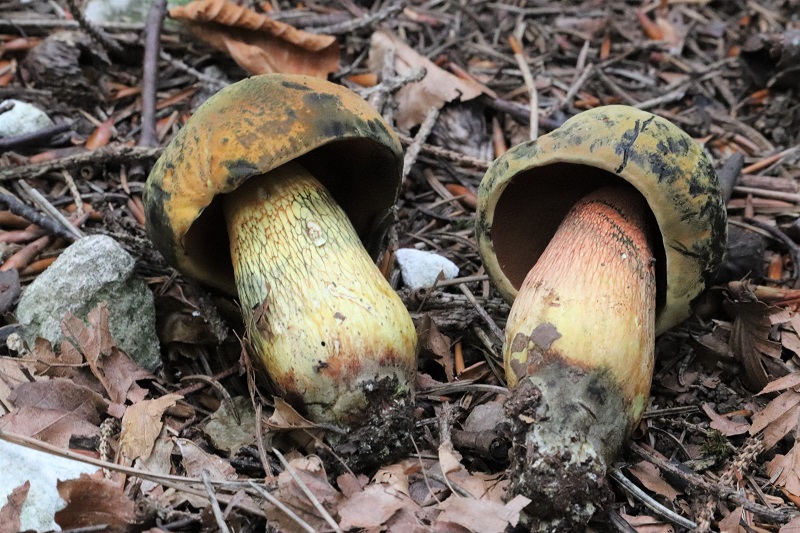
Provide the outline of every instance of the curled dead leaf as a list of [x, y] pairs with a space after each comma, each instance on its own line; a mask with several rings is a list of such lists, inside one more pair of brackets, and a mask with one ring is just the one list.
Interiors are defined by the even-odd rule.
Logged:
[[198, 0], [169, 10], [170, 17], [186, 21], [194, 36], [221, 51], [226, 52], [244, 69], [252, 74], [279, 73], [300, 74], [323, 77], [337, 70], [339, 59], [339, 47], [334, 36], [314, 34], [303, 31], [242, 6], [223, 0]]

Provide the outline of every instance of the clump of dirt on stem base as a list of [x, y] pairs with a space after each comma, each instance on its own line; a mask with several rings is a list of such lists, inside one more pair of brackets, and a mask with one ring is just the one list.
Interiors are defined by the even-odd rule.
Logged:
[[350, 469], [356, 473], [372, 474], [380, 468], [408, 456], [413, 448], [414, 429], [413, 400], [410, 394], [405, 397], [397, 397], [398, 383], [396, 378], [385, 378], [380, 380], [365, 382], [363, 386], [368, 405], [364, 412], [374, 414], [365, 418], [363, 425], [353, 427], [342, 433], [329, 431], [325, 439], [328, 447], [322, 446], [316, 451], [325, 464], [327, 473], [332, 479]]

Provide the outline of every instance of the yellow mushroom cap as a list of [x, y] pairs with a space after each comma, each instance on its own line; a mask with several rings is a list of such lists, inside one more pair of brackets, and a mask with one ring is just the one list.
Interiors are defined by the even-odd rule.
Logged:
[[511, 149], [492, 164], [480, 185], [476, 224], [476, 238], [485, 268], [505, 299], [513, 302], [525, 277], [546, 247], [569, 209], [581, 198], [599, 187], [622, 179], [633, 185], [645, 198], [660, 230], [661, 243], [656, 246], [657, 300], [656, 334], [660, 334], [690, 316], [692, 303], [713, 279], [724, 253], [726, 238], [726, 212], [715, 171], [700, 146], [682, 130], [666, 120], [650, 113], [626, 106], [607, 106], [580, 113], [549, 134]]
[[225, 222], [218, 197], [235, 189], [251, 177], [263, 174], [296, 159], [325, 186], [348, 215], [362, 241], [374, 254], [390, 211], [396, 200], [401, 182], [402, 149], [398, 139], [382, 118], [368, 103], [346, 88], [314, 77], [270, 74], [248, 78], [219, 91], [200, 107], [166, 148], [152, 170], [144, 189], [144, 201], [149, 237], [171, 265], [195, 279], [233, 295], [236, 291]]

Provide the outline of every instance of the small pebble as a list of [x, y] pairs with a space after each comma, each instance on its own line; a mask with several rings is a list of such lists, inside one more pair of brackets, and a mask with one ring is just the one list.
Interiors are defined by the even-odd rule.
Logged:
[[442, 271], [445, 279], [452, 279], [458, 276], [459, 268], [451, 261], [435, 253], [408, 248], [397, 249], [395, 256], [401, 271], [404, 284], [411, 289], [418, 289], [433, 286]]

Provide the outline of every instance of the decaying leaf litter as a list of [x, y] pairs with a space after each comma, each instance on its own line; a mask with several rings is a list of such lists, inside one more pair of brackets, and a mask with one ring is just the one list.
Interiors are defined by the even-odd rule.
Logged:
[[[697, 308], [697, 316], [658, 339], [656, 371], [647, 412], [626, 454], [608, 478], [616, 499], [588, 524], [595, 531], [791, 531], [799, 524], [800, 479], [794, 433], [800, 411], [796, 357], [800, 350], [797, 221], [798, 140], [796, 2], [735, 2], [387, 3], [321, 2], [300, 7], [279, 2], [240, 5], [208, 0], [168, 10], [175, 22], [160, 27], [161, 54], [155, 53], [158, 1], [146, 23], [82, 23], [80, 5], [1, 3], [0, 96], [39, 105], [56, 123], [31, 135], [2, 138], [2, 217], [4, 336], [15, 331], [16, 288], [36, 278], [69, 242], [85, 234], [110, 234], [137, 257], [136, 272], [155, 294], [164, 366], [155, 376], [135, 367], [108, 333], [108, 311], [100, 306], [85, 323], [67, 316], [61, 326], [72, 340], [56, 351], [42, 342], [26, 348], [10, 337], [8, 357], [0, 358], [0, 430], [5, 438], [114, 462], [105, 474], [65, 483], [58, 491], [71, 502], [55, 519], [64, 528], [103, 523], [112, 528], [261, 528], [265, 522], [276, 530], [500, 531], [525, 528], [524, 501], [504, 499], [507, 442], [502, 433], [503, 374], [499, 351], [508, 308], [482, 271], [473, 235], [475, 189], [490, 161], [509, 147], [551, 130], [581, 110], [614, 103], [633, 105], [672, 120], [704, 146], [729, 190], [729, 251], [716, 285]], [[203, 100], [218, 89], [245, 76], [274, 70], [327, 76], [361, 94], [393, 124], [406, 150], [406, 174], [389, 249], [416, 247], [437, 252], [458, 264], [461, 274], [428, 290], [406, 290], [389, 253], [378, 263], [415, 318], [420, 339], [415, 452], [401, 462], [385, 465], [372, 478], [344, 474], [331, 481], [319, 460], [304, 450], [322, 432], [265, 389], [254, 390], [237, 305], [175, 274], [152, 249], [143, 230], [142, 186], [153, 159]], [[4, 524], [15, 530], [14, 504], [3, 503]], [[25, 500], [24, 486], [11, 498]], [[109, 503], [93, 509], [85, 501]]]

